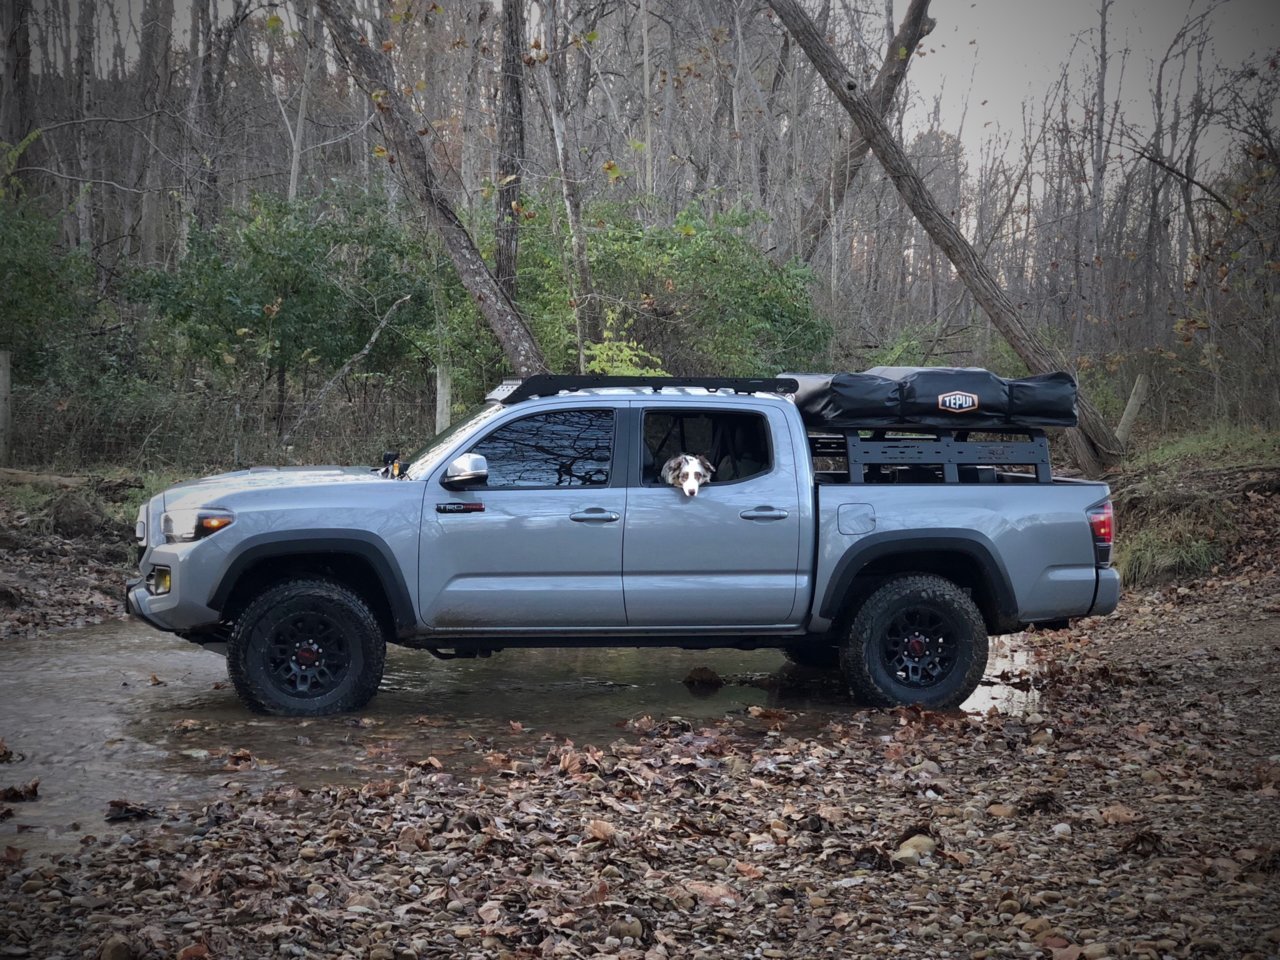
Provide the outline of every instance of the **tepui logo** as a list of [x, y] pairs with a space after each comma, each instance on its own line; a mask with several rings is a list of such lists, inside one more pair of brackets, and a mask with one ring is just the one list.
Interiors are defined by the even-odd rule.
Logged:
[[976, 394], [960, 391], [952, 391], [938, 396], [938, 408], [944, 411], [956, 413], [965, 413], [979, 409], [979, 399]]

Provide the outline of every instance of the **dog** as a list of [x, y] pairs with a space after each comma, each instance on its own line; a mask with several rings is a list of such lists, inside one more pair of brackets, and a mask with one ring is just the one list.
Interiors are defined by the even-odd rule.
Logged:
[[696, 496], [702, 484], [710, 481], [711, 474], [715, 472], [709, 461], [704, 456], [698, 455], [680, 454], [668, 460], [661, 470], [661, 477], [664, 482], [681, 489], [686, 496]]

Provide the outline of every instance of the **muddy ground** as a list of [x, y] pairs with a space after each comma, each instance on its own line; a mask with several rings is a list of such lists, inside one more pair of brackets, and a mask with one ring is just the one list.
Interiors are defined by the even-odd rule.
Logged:
[[216, 659], [157, 635], [111, 624], [63, 633], [39, 629], [5, 642], [0, 714], [8, 755], [0, 780], [14, 798], [0, 804], [0, 956], [67, 957], [588, 957], [1230, 957], [1280, 957], [1280, 689], [1280, 593], [1274, 496], [1257, 495], [1239, 508], [1253, 531], [1211, 577], [1129, 594], [1119, 615], [1058, 632], [1011, 637], [984, 699], [955, 714], [862, 710], [820, 680], [791, 677], [765, 652], [707, 662], [733, 681], [708, 699], [691, 696], [679, 682], [705, 653], [628, 661], [602, 653], [510, 654], [461, 666], [396, 655], [386, 690], [365, 716], [321, 721], [255, 719], [239, 711]]

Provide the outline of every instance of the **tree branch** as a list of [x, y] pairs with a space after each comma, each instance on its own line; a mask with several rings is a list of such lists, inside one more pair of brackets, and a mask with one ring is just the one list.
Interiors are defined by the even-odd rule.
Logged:
[[405, 295], [392, 304], [380, 321], [365, 345], [348, 359], [301, 410], [292, 425], [281, 438], [281, 444], [287, 446], [301, 426], [314, 412], [337, 383], [343, 379], [355, 364], [367, 356], [386, 327], [397, 308], [410, 299], [410, 295]]

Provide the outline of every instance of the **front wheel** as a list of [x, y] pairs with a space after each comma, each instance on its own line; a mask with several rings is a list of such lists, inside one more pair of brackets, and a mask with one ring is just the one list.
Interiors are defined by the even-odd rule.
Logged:
[[855, 617], [840, 651], [841, 667], [854, 699], [872, 706], [919, 705], [932, 708], [956, 708], [974, 692], [986, 671], [988, 643], [984, 619], [971, 598], [952, 581], [938, 576], [921, 574], [895, 578], [882, 585], [867, 599]]
[[374, 696], [381, 681], [386, 655], [386, 642], [382, 629], [364, 599], [347, 587], [329, 580], [301, 579], [279, 582], [256, 597], [235, 620], [227, 648], [228, 674], [240, 698], [255, 712], [278, 715], [317, 716], [361, 709]]

